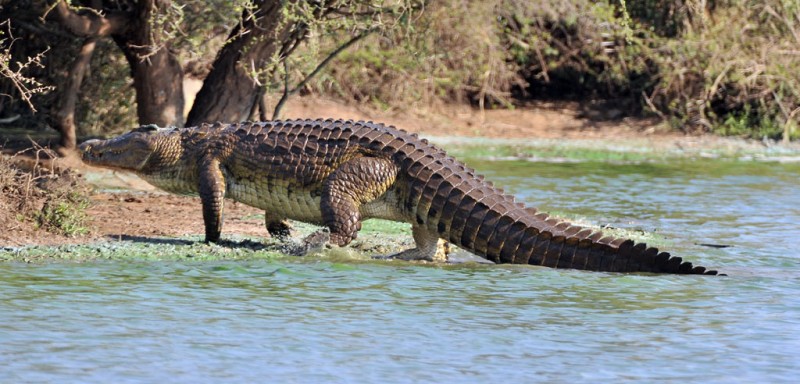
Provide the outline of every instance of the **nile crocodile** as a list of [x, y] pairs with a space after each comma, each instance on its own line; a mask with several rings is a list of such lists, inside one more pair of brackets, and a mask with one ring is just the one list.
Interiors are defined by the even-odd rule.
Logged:
[[606, 236], [601, 232], [557, 220], [517, 201], [458, 160], [414, 134], [381, 123], [329, 120], [297, 120], [205, 125], [192, 128], [163, 128], [144, 126], [113, 139], [86, 141], [80, 147], [83, 160], [91, 165], [132, 171], [160, 189], [179, 194], [199, 194], [202, 204], [206, 242], [217, 242], [220, 238], [223, 216], [223, 200], [227, 198], [265, 210], [267, 232], [275, 236], [286, 236], [288, 229], [287, 218], [328, 227], [331, 244], [345, 246], [355, 239], [364, 219], [379, 218], [410, 223], [416, 247], [394, 255], [406, 260], [434, 258], [441, 238], [496, 263], [515, 263], [599, 271], [710, 274], [717, 273], [631, 240]]

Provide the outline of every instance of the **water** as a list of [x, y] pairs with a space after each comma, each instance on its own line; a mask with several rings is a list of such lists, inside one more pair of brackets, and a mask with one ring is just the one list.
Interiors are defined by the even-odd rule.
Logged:
[[[257, 260], [242, 262], [121, 262], [30, 265], [18, 263], [0, 264], [0, 382], [114, 383], [139, 382], [499, 382], [743, 382], [795, 382], [800, 375], [800, 227], [800, 166], [746, 162], [702, 161], [633, 165], [594, 163], [561, 164], [472, 161], [472, 165], [529, 203], [598, 223], [657, 232], [669, 245], [670, 250], [700, 264], [729, 273], [729, 277], [624, 275], [516, 266], [470, 266], [438, 267], [392, 263], [352, 263], [310, 259]], [[727, 248], [705, 248], [704, 243], [732, 246]]]

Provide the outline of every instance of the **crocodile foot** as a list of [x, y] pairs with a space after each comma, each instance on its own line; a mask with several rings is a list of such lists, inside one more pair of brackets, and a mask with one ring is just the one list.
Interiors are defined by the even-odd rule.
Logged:
[[304, 256], [322, 251], [330, 242], [330, 232], [328, 228], [322, 228], [305, 237], [305, 238], [298, 242], [287, 244], [283, 246], [283, 252], [295, 256]]
[[449, 242], [441, 239], [438, 239], [434, 252], [427, 251], [427, 252], [419, 248], [413, 248], [389, 255], [377, 255], [372, 257], [373, 259], [386, 260], [391, 260], [420, 261], [424, 261], [444, 263], [448, 261], [448, 255], [452, 252], [452, 248]]

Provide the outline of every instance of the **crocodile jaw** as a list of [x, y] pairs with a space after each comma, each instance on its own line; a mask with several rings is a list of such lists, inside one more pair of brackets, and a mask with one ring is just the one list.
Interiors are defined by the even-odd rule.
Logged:
[[107, 168], [137, 172], [143, 169], [152, 155], [154, 149], [152, 145], [143, 140], [125, 140], [127, 135], [108, 140], [90, 140], [83, 143], [78, 147], [82, 160], [89, 165]]

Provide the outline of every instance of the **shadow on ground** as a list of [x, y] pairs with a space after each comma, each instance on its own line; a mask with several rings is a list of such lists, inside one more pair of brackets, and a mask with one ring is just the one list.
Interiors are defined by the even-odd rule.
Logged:
[[[109, 235], [105, 237], [110, 240], [121, 241], [143, 244], [160, 245], [187, 246], [204, 243], [203, 241], [174, 238], [154, 237], [118, 234], [119, 235]], [[269, 244], [247, 239], [242, 240], [221, 240], [215, 245], [226, 248], [239, 249], [246, 249], [255, 251], [264, 250], [271, 250], [280, 246], [276, 244]]]

